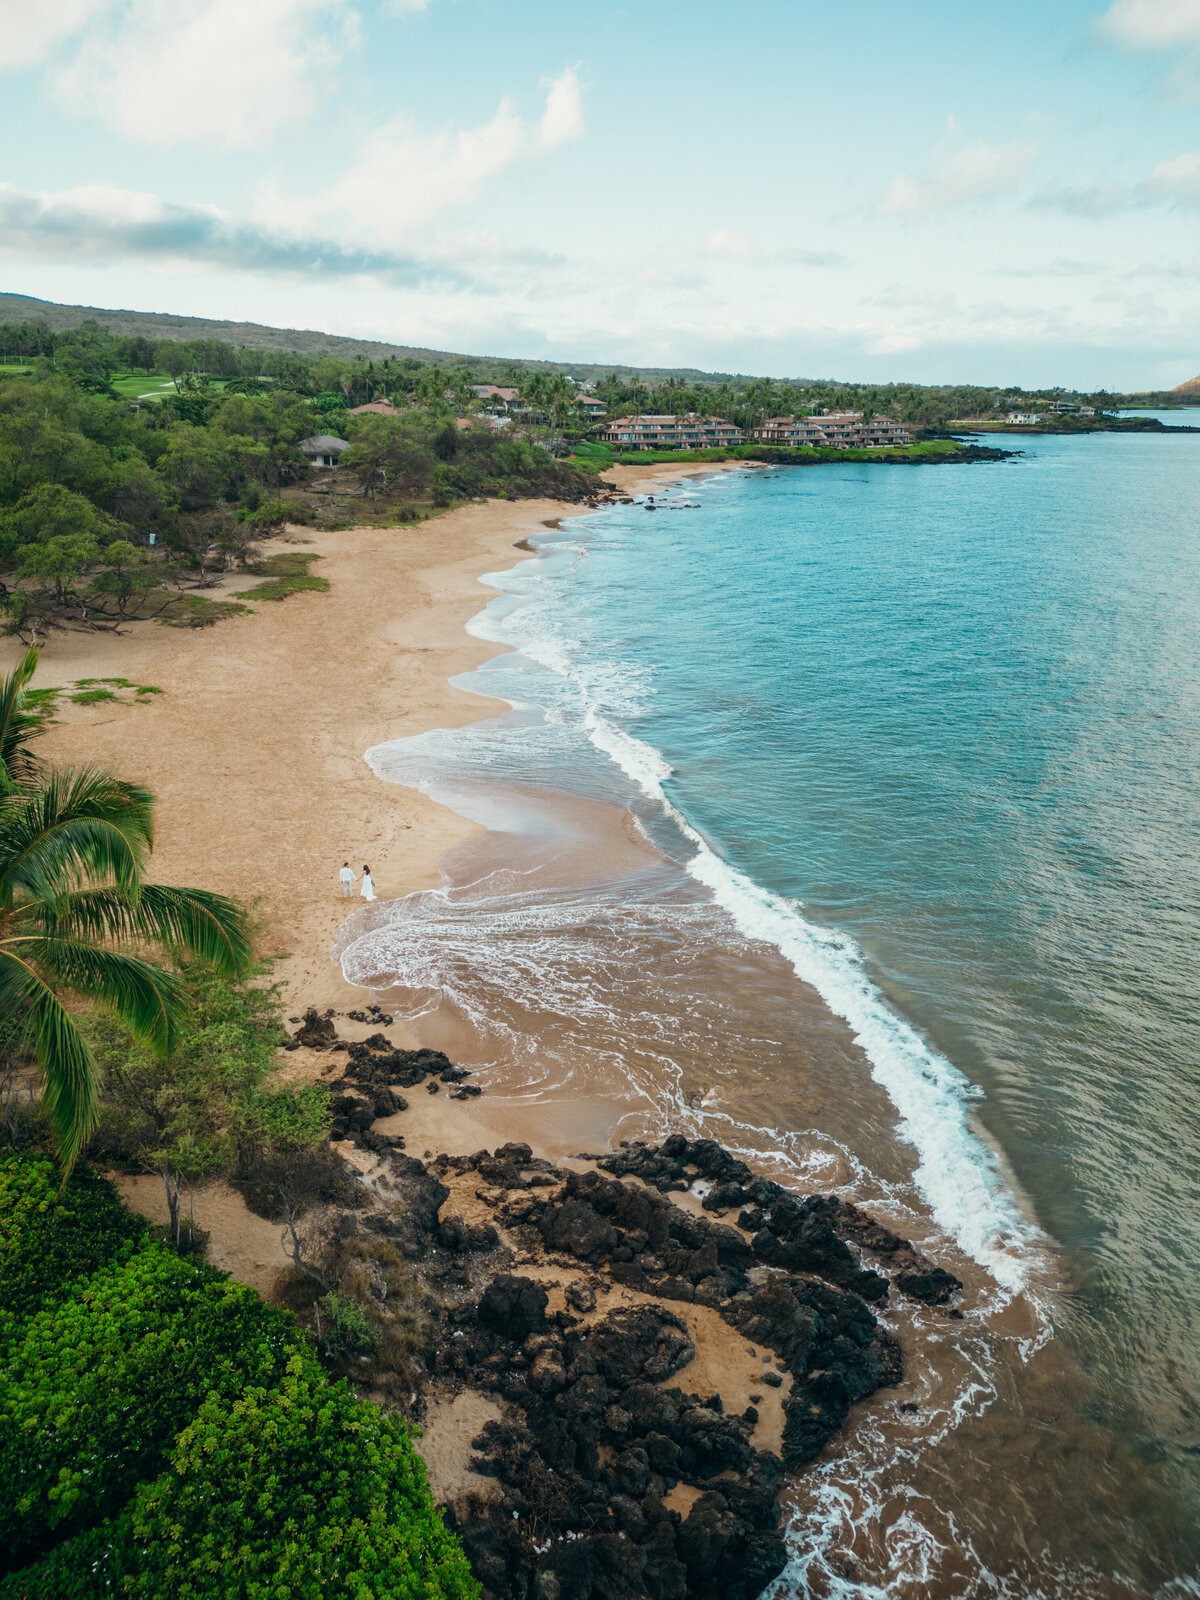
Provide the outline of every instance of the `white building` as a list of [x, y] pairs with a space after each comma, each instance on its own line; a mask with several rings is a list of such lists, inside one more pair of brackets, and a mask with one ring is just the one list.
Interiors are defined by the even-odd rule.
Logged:
[[300, 442], [299, 449], [311, 467], [318, 468], [330, 468], [336, 466], [341, 455], [350, 447], [348, 441], [331, 435], [310, 436]]

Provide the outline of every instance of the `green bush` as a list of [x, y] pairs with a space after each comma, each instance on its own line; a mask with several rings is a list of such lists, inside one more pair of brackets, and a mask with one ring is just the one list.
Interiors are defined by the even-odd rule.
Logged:
[[125, 1513], [0, 1584], [0, 1600], [87, 1600], [102, 1593], [139, 1600], [426, 1600], [475, 1600], [479, 1592], [460, 1547], [433, 1506], [407, 1424], [353, 1398], [341, 1384], [330, 1385], [310, 1357], [297, 1354], [279, 1387], [251, 1389], [231, 1408], [214, 1395], [179, 1440], [165, 1473], [141, 1490]]
[[[111, 1184], [80, 1167], [60, 1194], [55, 1164], [41, 1154], [0, 1156], [0, 1273], [6, 1296], [0, 1331], [0, 1568], [32, 1562], [0, 1580], [0, 1600], [85, 1600], [104, 1595], [137, 1600], [270, 1600], [474, 1600], [479, 1593], [461, 1550], [434, 1508], [408, 1426], [330, 1382], [294, 1319], [208, 1267], [191, 1264], [146, 1239], [145, 1224], [125, 1210]], [[338, 1324], [349, 1343], [361, 1335], [351, 1306]], [[220, 1029], [223, 1007], [213, 1003], [209, 1022]]]
[[60, 1173], [48, 1156], [11, 1153], [0, 1157], [0, 1340], [10, 1336], [17, 1322], [111, 1261], [128, 1257], [142, 1245], [147, 1233], [145, 1221], [126, 1209], [112, 1185], [84, 1168], [77, 1168], [60, 1192]]
[[0, 1503], [0, 1545], [16, 1558], [39, 1551], [51, 1535], [78, 1530], [121, 1508], [141, 1482], [158, 1474], [177, 1435], [195, 1416], [206, 1395], [228, 1404], [249, 1384], [274, 1384], [282, 1377], [288, 1357], [302, 1347], [302, 1337], [291, 1318], [266, 1306], [253, 1291], [153, 1244], [137, 1256], [97, 1272], [73, 1294], [31, 1317], [5, 1363], [0, 1392], [0, 1477], [9, 1491]]
[[466, 1600], [479, 1594], [461, 1550], [433, 1505], [408, 1425], [354, 1399], [342, 1384], [330, 1385], [311, 1358], [296, 1356], [277, 1389], [252, 1389], [230, 1409], [211, 1398], [181, 1437], [166, 1473], [140, 1493], [130, 1512], [140, 1568], [134, 1594], [231, 1600], [280, 1594], [302, 1600], [418, 1600]]

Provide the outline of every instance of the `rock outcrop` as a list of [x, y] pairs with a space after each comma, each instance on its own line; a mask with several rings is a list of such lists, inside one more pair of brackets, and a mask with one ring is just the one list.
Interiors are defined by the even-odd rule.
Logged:
[[[938, 1307], [962, 1288], [957, 1279], [852, 1204], [833, 1196], [796, 1194], [761, 1176], [715, 1142], [677, 1136], [555, 1166], [521, 1143], [423, 1163], [404, 1153], [402, 1136], [375, 1131], [373, 1122], [407, 1108], [403, 1092], [425, 1082], [462, 1091], [465, 1074], [438, 1052], [397, 1050], [381, 1033], [348, 1047], [344, 1076], [334, 1086], [334, 1132], [379, 1157], [371, 1179], [377, 1198], [344, 1222], [361, 1235], [382, 1235], [402, 1254], [421, 1289], [425, 1393], [436, 1400], [475, 1390], [503, 1410], [473, 1439], [472, 1482], [447, 1508], [487, 1600], [754, 1600], [786, 1564], [777, 1494], [784, 1476], [812, 1462], [845, 1423], [855, 1402], [901, 1378], [901, 1349], [875, 1314], [893, 1291]], [[728, 1412], [721, 1395], [689, 1385], [703, 1318], [707, 1330], [727, 1326], [730, 1352], [753, 1356], [755, 1393]], [[774, 1407], [769, 1449], [756, 1434], [763, 1406]], [[414, 1413], [420, 1421], [424, 1399], [418, 1383]]]

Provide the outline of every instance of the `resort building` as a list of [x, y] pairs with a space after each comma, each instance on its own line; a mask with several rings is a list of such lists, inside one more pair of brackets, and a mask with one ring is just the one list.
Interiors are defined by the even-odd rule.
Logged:
[[341, 454], [350, 448], [348, 441], [332, 435], [320, 435], [306, 438], [300, 442], [299, 449], [311, 467], [318, 468], [329, 468], [337, 466]]
[[1042, 420], [1041, 413], [1025, 412], [1009, 412], [1005, 418], [1006, 424], [1014, 426], [1037, 426]]
[[595, 419], [603, 418], [607, 410], [604, 403], [589, 396], [581, 393], [576, 396], [575, 403], [587, 417]]
[[525, 405], [519, 396], [519, 389], [488, 384], [473, 385], [473, 392], [484, 404], [485, 410], [494, 413], [519, 413], [525, 410]]
[[723, 419], [697, 416], [693, 414], [681, 417], [670, 414], [647, 414], [618, 419], [608, 424], [598, 435], [601, 441], [624, 450], [677, 450], [703, 448], [723, 448], [742, 444], [745, 438], [741, 431]]
[[816, 419], [808, 418], [778, 417], [767, 419], [753, 431], [756, 442], [779, 445], [796, 446], [807, 446], [824, 445], [828, 442]]
[[768, 419], [753, 431], [756, 442], [779, 445], [845, 448], [888, 448], [911, 443], [911, 432], [893, 419], [882, 417], [867, 421], [859, 412], [843, 412], [830, 415], [797, 418], [779, 417]]

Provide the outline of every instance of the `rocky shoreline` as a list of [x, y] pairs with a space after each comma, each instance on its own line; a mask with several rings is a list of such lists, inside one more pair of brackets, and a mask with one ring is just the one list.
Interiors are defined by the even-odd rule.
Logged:
[[[382, 1031], [352, 1045], [337, 1039], [333, 1017], [309, 1011], [292, 1045], [346, 1054], [344, 1071], [332, 1084], [335, 1146], [360, 1170], [351, 1203], [339, 1202], [327, 1224], [343, 1239], [377, 1241], [401, 1255], [421, 1302], [419, 1349], [407, 1412], [437, 1435], [437, 1418], [464, 1406], [476, 1419], [446, 1511], [488, 1600], [718, 1600], [753, 1600], [786, 1565], [778, 1494], [785, 1478], [812, 1461], [845, 1423], [854, 1404], [902, 1377], [903, 1352], [876, 1315], [894, 1292], [956, 1316], [960, 1282], [857, 1207], [834, 1196], [790, 1193], [712, 1141], [673, 1135], [658, 1145], [635, 1143], [553, 1164], [520, 1142], [467, 1155], [416, 1156], [405, 1151], [406, 1091], [478, 1094], [467, 1072], [436, 1051], [395, 1049]], [[375, 1006], [354, 1015], [358, 1021], [391, 1021]]]

